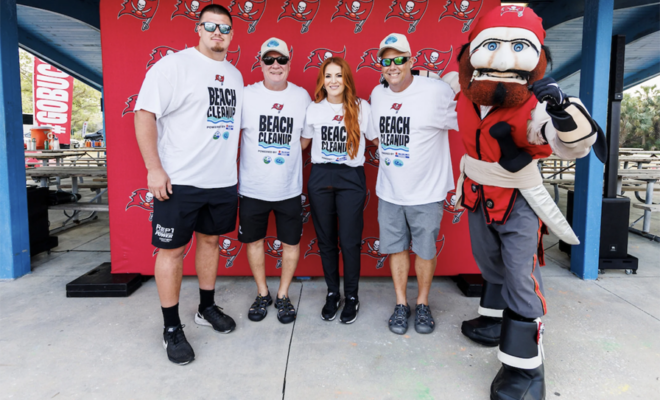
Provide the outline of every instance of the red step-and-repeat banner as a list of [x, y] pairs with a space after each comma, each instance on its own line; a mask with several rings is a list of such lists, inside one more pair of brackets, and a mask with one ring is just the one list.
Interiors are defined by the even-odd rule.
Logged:
[[66, 73], [34, 56], [33, 87], [34, 113], [34, 126], [53, 126], [52, 133], [57, 138], [60, 144], [70, 144], [71, 130], [71, 120], [74, 79]]
[[[146, 72], [159, 60], [168, 55], [199, 43], [195, 29], [200, 10], [209, 3], [221, 4], [230, 10], [233, 17], [235, 34], [226, 58], [242, 72], [246, 86], [263, 79], [259, 61], [261, 43], [274, 36], [287, 41], [292, 56], [289, 80], [313, 93], [320, 63], [330, 55], [344, 57], [353, 68], [359, 97], [367, 99], [381, 76], [376, 54], [380, 41], [388, 34], [394, 32], [407, 34], [415, 59], [414, 68], [427, 70], [440, 74], [457, 70], [456, 57], [478, 17], [499, 4], [496, 0], [203, 0], [102, 0], [100, 7], [108, 161], [112, 271], [116, 273], [136, 272], [152, 276], [157, 250], [150, 243], [153, 199], [146, 188], [146, 170], [136, 142], [133, 123], [133, 107]], [[438, 256], [437, 276], [479, 272], [472, 257], [466, 214], [455, 210], [451, 192], [445, 202], [442, 226], [437, 242]], [[379, 160], [376, 147], [368, 144], [365, 151], [368, 194], [364, 212], [365, 224], [362, 249], [362, 276], [390, 276], [387, 255], [380, 253], [378, 236], [376, 182]], [[309, 151], [304, 154], [304, 183], [303, 203], [304, 232], [300, 242], [301, 258], [296, 274], [300, 276], [319, 276], [323, 274], [306, 191], [306, 183], [311, 167]], [[237, 241], [236, 231], [219, 238], [219, 275], [251, 275], [244, 245]], [[279, 275], [282, 247], [276, 236], [272, 217], [264, 247], [267, 274]], [[455, 179], [459, 172], [458, 162], [464, 151], [458, 132], [449, 132]], [[194, 243], [192, 239], [185, 251], [184, 274], [194, 274]]]

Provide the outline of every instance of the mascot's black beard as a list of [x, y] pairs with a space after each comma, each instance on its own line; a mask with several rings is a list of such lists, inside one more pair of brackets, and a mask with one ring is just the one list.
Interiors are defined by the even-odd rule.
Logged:
[[499, 106], [503, 105], [505, 103], [507, 96], [508, 93], [506, 88], [502, 82], [498, 82], [498, 83], [493, 94], [493, 104]]

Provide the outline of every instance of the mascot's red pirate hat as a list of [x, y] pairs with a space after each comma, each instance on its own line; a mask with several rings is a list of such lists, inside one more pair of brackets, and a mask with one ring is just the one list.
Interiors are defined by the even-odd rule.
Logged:
[[475, 28], [469, 33], [469, 41], [472, 42], [480, 33], [486, 29], [498, 27], [520, 28], [528, 30], [535, 34], [542, 46], [546, 35], [542, 25], [542, 19], [536, 15], [532, 9], [525, 7], [511, 5], [513, 6], [503, 6], [494, 8], [479, 19]]

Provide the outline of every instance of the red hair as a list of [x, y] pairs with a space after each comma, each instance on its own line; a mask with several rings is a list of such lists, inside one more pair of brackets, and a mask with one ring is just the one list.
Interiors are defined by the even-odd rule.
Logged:
[[327, 93], [324, 87], [325, 71], [328, 65], [335, 64], [341, 68], [342, 79], [344, 86], [343, 97], [342, 101], [344, 113], [344, 122], [347, 133], [347, 151], [349, 158], [354, 159], [357, 155], [360, 142], [360, 128], [358, 119], [358, 115], [360, 110], [360, 104], [357, 95], [353, 76], [349, 65], [343, 58], [337, 57], [330, 57], [321, 64], [315, 91], [315, 103], [319, 103], [327, 97]]

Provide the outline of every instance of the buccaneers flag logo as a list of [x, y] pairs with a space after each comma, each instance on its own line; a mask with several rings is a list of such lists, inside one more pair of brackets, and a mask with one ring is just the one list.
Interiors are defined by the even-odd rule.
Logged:
[[377, 146], [373, 145], [370, 145], [366, 147], [365, 152], [365, 159], [367, 163], [368, 164], [378, 168], [380, 164], [380, 161], [379, 154]]
[[448, 0], [444, 6], [444, 10], [439, 17], [439, 21], [446, 17], [454, 18], [464, 22], [461, 32], [464, 33], [468, 31], [472, 23], [479, 13], [482, 6], [483, 0]]
[[516, 13], [518, 17], [523, 17], [524, 11], [524, 7], [520, 6], [512, 5], [508, 6], [502, 6], [501, 9], [501, 16], [505, 13], [509, 12]]
[[390, 6], [390, 10], [386, 16], [385, 21], [391, 18], [398, 18], [410, 23], [409, 26], [408, 33], [412, 33], [415, 32], [417, 24], [420, 22], [426, 12], [428, 5], [428, 0], [411, 0], [405, 1], [405, 6], [402, 0], [393, 0]]
[[[339, 0], [338, 4], [337, 4], [335, 13], [331, 16], [331, 21], [337, 18], [345, 18], [356, 23], [354, 33], [360, 33], [364, 24], [372, 12], [375, 0]], [[350, 8], [349, 3], [351, 3]]]
[[361, 57], [361, 61], [356, 68], [356, 72], [363, 68], [368, 68], [380, 72], [382, 67], [380, 63], [381, 58], [377, 56], [379, 48], [371, 48], [366, 50]]
[[[256, 60], [254, 64], [252, 65], [251, 70], [252, 71], [253, 71], [257, 68], [260, 68], [261, 54], [260, 50], [255, 57]], [[290, 47], [289, 53], [290, 57], [290, 62], [289, 60], [290, 63], [293, 57], [293, 47]]]
[[338, 57], [345, 58], [346, 52], [346, 48], [345, 45], [343, 51], [335, 51], [324, 48], [319, 48], [312, 51], [308, 57], [308, 62], [304, 67], [303, 71], [305, 71], [309, 68], [320, 68], [321, 64], [327, 59], [333, 57]]
[[135, 102], [138, 95], [139, 94], [135, 94], [130, 96], [129, 97], [125, 102], [126, 106], [122, 112], [122, 117], [128, 113], [133, 113], [134, 111]]
[[262, 17], [266, 6], [266, 0], [260, 0], [262, 1], [255, 0], [240, 2], [241, 1], [232, 0], [229, 6], [229, 10], [232, 17], [248, 23], [248, 34], [255, 32], [258, 23]]
[[282, 242], [275, 237], [269, 237], [264, 238], [264, 248], [265, 254], [269, 256], [277, 259], [276, 268], [279, 269], [282, 267], [282, 250], [283, 252]]
[[455, 189], [448, 192], [447, 197], [443, 203], [443, 207], [444, 211], [453, 215], [452, 223], [455, 224], [459, 222], [461, 217], [465, 211], [465, 209], [457, 210], [456, 207], [457, 198]]
[[134, 190], [130, 196], [130, 200], [126, 206], [125, 211], [132, 207], [137, 207], [143, 210], [150, 211], [149, 220], [151, 222], [153, 215], [153, 201], [154, 197], [152, 193], [150, 193], [148, 189], [143, 188]]
[[382, 254], [380, 251], [380, 243], [379, 238], [375, 237], [365, 237], [361, 242], [361, 253], [378, 260], [376, 264], [376, 269], [381, 269], [384, 265], [384, 263], [388, 256], [388, 254]]
[[284, 4], [282, 7], [283, 11], [278, 17], [278, 22], [285, 18], [290, 18], [302, 23], [301, 34], [303, 34], [309, 31], [309, 27], [317, 13], [320, 5], [320, 0], [309, 0], [305, 1], [289, 0], [285, 0]]
[[221, 235], [220, 234], [219, 241], [219, 248], [220, 256], [227, 259], [225, 266], [227, 268], [232, 267], [235, 259], [240, 252], [242, 248], [243, 244], [236, 239]]
[[425, 48], [417, 52], [415, 56], [415, 63], [413, 64], [413, 68], [418, 67], [423, 68], [431, 72], [441, 75], [447, 66], [452, 56], [453, 50], [451, 46], [449, 51], [444, 52], [431, 48]]
[[158, 46], [152, 50], [150, 56], [150, 60], [147, 62], [146, 69], [148, 69], [153, 66], [156, 62], [160, 60], [166, 56], [173, 54], [180, 51], [169, 46]]
[[159, 2], [161, 0], [123, 0], [121, 5], [122, 9], [118, 12], [118, 18], [128, 15], [143, 21], [142, 26], [142, 31], [149, 29], [149, 25], [155, 14], [158, 8]]
[[225, 59], [231, 64], [236, 67], [240, 58], [240, 54], [241, 52], [240, 45], [237, 50], [233, 51], [228, 51]]
[[207, 4], [212, 2], [212, 0], [178, 0], [175, 6], [175, 10], [172, 15], [171, 20], [176, 17], [181, 16], [185, 17], [196, 22], [199, 20], [200, 15], [201, 11]]

